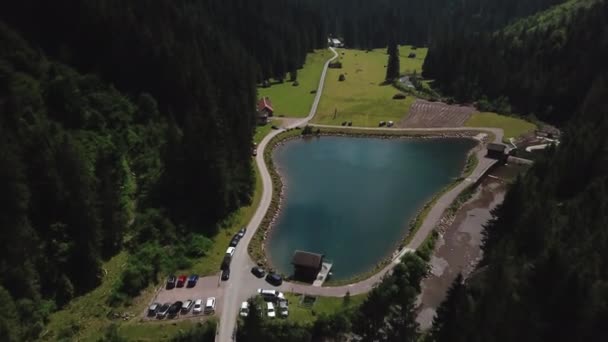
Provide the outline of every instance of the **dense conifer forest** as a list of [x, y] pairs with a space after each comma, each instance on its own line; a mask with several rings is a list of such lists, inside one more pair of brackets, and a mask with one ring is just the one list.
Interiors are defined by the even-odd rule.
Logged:
[[[317, 317], [312, 324], [266, 322], [254, 308], [237, 333], [238, 341], [342, 341], [355, 336], [363, 341], [608, 341], [605, 323], [608, 318], [608, 139], [605, 133], [608, 128], [608, 3], [604, 0], [470, 0], [375, 0], [132, 0], [57, 1], [23, 0], [0, 2], [0, 243], [0, 341], [35, 341], [43, 331], [49, 315], [98, 285], [103, 273], [102, 262], [122, 251], [128, 251], [128, 265], [112, 290], [108, 305], [122, 305], [167, 272], [188, 267], [209, 249], [221, 221], [242, 205], [250, 203], [254, 185], [251, 152], [255, 120], [256, 85], [271, 78], [280, 81], [303, 64], [307, 52], [325, 46], [328, 33], [343, 37], [348, 46], [358, 48], [395, 47], [395, 42], [430, 46], [423, 73], [439, 92], [458, 101], [475, 101], [483, 109], [531, 115], [557, 124], [565, 131], [560, 147], [549, 149], [524, 176], [518, 178], [486, 229], [483, 262], [468, 279], [459, 278], [453, 285], [429, 333], [423, 334], [415, 323], [417, 298], [430, 250], [408, 255], [359, 307]], [[181, 340], [212, 339], [213, 329], [206, 327]], [[116, 330], [109, 330], [105, 340], [121, 340]]]
[[253, 185], [251, 146], [255, 123], [256, 83], [268, 78], [280, 79], [303, 64], [307, 51], [324, 46], [326, 37], [307, 6], [292, 6], [280, 1], [112, 1], [24, 1], [0, 3], [0, 76], [0, 160], [2, 208], [0, 214], [2, 250], [0, 254], [0, 302], [5, 309], [0, 316], [0, 340], [7, 341], [33, 340], [42, 330], [47, 315], [100, 283], [102, 262], [126, 247], [130, 252], [129, 264], [111, 297], [111, 304], [124, 302], [160, 275], [189, 265], [191, 259], [205, 254], [222, 218], [251, 200]]

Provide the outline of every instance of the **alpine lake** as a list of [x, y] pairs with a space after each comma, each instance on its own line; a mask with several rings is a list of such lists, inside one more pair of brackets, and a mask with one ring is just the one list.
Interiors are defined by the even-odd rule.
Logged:
[[395, 251], [408, 232], [410, 222], [424, 205], [437, 193], [460, 176], [466, 162], [467, 154], [475, 145], [474, 140], [462, 138], [397, 138], [391, 139], [324, 136], [317, 138], [296, 139], [284, 142], [273, 151], [273, 160], [282, 179], [284, 189], [280, 212], [271, 230], [267, 248], [272, 265], [280, 272], [286, 275], [294, 273], [291, 261], [294, 251], [299, 250], [322, 254], [333, 262], [332, 280], [344, 280], [368, 271]]

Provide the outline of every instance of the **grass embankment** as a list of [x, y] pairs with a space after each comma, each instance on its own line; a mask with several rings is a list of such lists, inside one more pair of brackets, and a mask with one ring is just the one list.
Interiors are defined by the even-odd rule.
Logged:
[[[377, 126], [379, 121], [399, 121], [406, 116], [415, 98], [409, 95], [405, 100], [393, 100], [392, 97], [400, 91], [391, 85], [384, 83], [388, 56], [385, 49], [376, 49], [371, 51], [338, 49], [342, 65], [342, 69], [329, 69], [326, 78], [325, 87], [314, 122], [324, 124], [334, 124], [339, 125], [344, 121], [352, 121], [354, 126], [361, 126], [370, 127]], [[410, 74], [414, 72], [421, 73], [423, 63], [428, 49], [422, 48], [412, 50], [410, 46], [401, 46], [400, 51], [401, 58], [400, 63], [402, 73]], [[416, 53], [416, 58], [407, 58], [410, 52]], [[339, 82], [338, 78], [343, 73], [346, 81]]]
[[257, 144], [259, 144], [264, 138], [267, 135], [272, 131], [272, 127], [273, 123], [272, 122], [262, 126], [258, 125], [255, 132], [253, 141]]
[[536, 125], [532, 123], [519, 118], [501, 115], [494, 113], [476, 113], [469, 118], [465, 124], [468, 127], [491, 127], [502, 128], [504, 131], [504, 136], [503, 141], [508, 142], [509, 138], [516, 138], [533, 131], [536, 129]]
[[305, 64], [302, 69], [298, 70], [297, 80], [300, 85], [294, 86], [292, 82], [277, 83], [273, 82], [270, 88], [258, 88], [259, 97], [267, 96], [270, 97], [275, 112], [275, 116], [298, 117], [306, 117], [310, 111], [315, 95], [312, 91], [317, 89], [324, 64], [334, 54], [330, 51], [326, 49], [316, 51], [307, 55]]
[[367, 297], [367, 294], [351, 296], [346, 302], [344, 297], [317, 297], [313, 305], [309, 306], [302, 304], [302, 295], [298, 294], [293, 294], [287, 293], [285, 295], [289, 302], [289, 313], [288, 320], [302, 324], [308, 324], [313, 323], [317, 315], [322, 314], [332, 314], [342, 310], [352, 309], [360, 306]]
[[279, 207], [281, 198], [282, 188], [282, 181], [274, 166], [272, 158], [272, 153], [275, 147], [284, 140], [290, 139], [301, 136], [301, 130], [297, 129], [292, 129], [279, 134], [271, 139], [268, 143], [264, 151], [264, 159], [271, 177], [273, 188], [272, 199], [269, 207], [260, 225], [248, 246], [248, 251], [253, 261], [260, 263], [264, 265], [268, 266], [268, 262], [263, 248], [264, 238]]
[[[90, 341], [96, 341], [103, 335], [106, 328], [113, 323], [119, 325], [119, 333], [131, 340], [152, 341], [168, 339], [179, 332], [192, 326], [195, 321], [185, 321], [166, 323], [159, 322], [149, 323], [139, 323], [139, 316], [147, 306], [158, 285], [151, 285], [132, 301], [132, 305], [113, 308], [108, 305], [107, 301], [114, 285], [120, 276], [128, 260], [128, 253], [123, 251], [104, 264], [103, 269], [107, 272], [99, 287], [88, 293], [73, 300], [63, 309], [52, 314], [43, 334], [43, 340], [56, 340], [60, 339]], [[214, 243], [207, 255], [194, 264], [191, 270], [184, 270], [184, 273], [197, 273], [201, 275], [208, 275], [218, 272], [223, 256], [231, 238], [240, 228], [248, 223], [258, 206], [262, 193], [262, 182], [256, 166], [255, 169], [256, 186], [252, 204], [240, 209], [222, 223], [223, 229], [212, 239]], [[112, 313], [128, 313], [131, 318], [126, 321], [111, 318]]]

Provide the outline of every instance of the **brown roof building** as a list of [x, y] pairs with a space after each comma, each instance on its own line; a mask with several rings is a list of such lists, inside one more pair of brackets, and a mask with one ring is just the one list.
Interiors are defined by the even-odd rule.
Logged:
[[313, 253], [304, 251], [296, 250], [294, 253], [292, 260], [292, 264], [294, 267], [294, 278], [298, 280], [305, 281], [314, 281], [321, 270], [324, 256], [320, 254]]

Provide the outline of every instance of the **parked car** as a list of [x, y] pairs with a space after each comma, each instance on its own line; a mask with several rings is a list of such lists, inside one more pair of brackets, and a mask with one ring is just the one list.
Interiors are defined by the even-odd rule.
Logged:
[[232, 257], [234, 255], [236, 248], [234, 247], [228, 247], [226, 251], [226, 256]]
[[183, 313], [187, 313], [192, 307], [194, 303], [194, 301], [190, 299], [188, 300], [187, 300], [182, 304], [181, 311]]
[[269, 273], [266, 277], [266, 281], [271, 284], [275, 286], [280, 286], [282, 283], [282, 278], [279, 274], [273, 273]]
[[254, 156], [257, 156], [257, 149], [254, 148], [252, 152], [253, 157]]
[[224, 270], [230, 267], [231, 260], [231, 256], [226, 254], [223, 259], [222, 262], [220, 269], [223, 270]]
[[262, 296], [262, 297], [265, 301], [269, 301], [284, 300], [285, 298], [283, 293], [279, 291], [270, 289], [258, 289], [258, 294]]
[[203, 303], [202, 299], [197, 299], [194, 303], [193, 310], [192, 310], [194, 314], [198, 314], [202, 312], [203, 310]]
[[167, 316], [170, 318], [175, 317], [179, 312], [183, 304], [183, 302], [179, 301], [177, 301], [170, 306], [167, 312]]
[[242, 227], [239, 231], [238, 233], [237, 233], [240, 238], [244, 237], [244, 236], [246, 232], [246, 227]]
[[379, 127], [382, 127], [386, 125], [385, 121], [380, 121], [379, 123]]
[[167, 289], [171, 289], [175, 287], [176, 285], [176, 276], [174, 275], [170, 275], [167, 279], [166, 287]]
[[182, 287], [186, 284], [187, 276], [185, 275], [181, 275], [177, 278], [177, 282], [176, 286], [178, 287]]
[[204, 310], [205, 315], [206, 314], [213, 314], [215, 311], [216, 300], [215, 297], [209, 297], [206, 302]]
[[221, 276], [221, 280], [225, 281], [229, 280], [230, 276], [230, 268], [227, 268], [223, 270]]
[[191, 275], [187, 278], [187, 287], [191, 288], [192, 287], [196, 286], [197, 283], [199, 279], [199, 275], [195, 274]]
[[160, 309], [161, 305], [161, 304], [156, 302], [152, 304], [151, 304], [148, 309], [148, 316], [155, 316], [158, 310]]
[[239, 314], [242, 317], [247, 317], [249, 312], [249, 304], [247, 301], [243, 301], [245, 302], [242, 302]]
[[171, 303], [165, 303], [160, 307], [156, 313], [156, 317], [159, 319], [165, 318], [171, 306]]
[[271, 318], [275, 318], [276, 316], [275, 308], [274, 307], [273, 303], [269, 302], [267, 304], [267, 316]]
[[231, 241], [229, 245], [231, 247], [236, 247], [240, 241], [241, 237], [237, 234], [231, 239]]
[[254, 267], [251, 269], [251, 273], [255, 275], [257, 278], [261, 278], [265, 276], [265, 270], [261, 267]]
[[347, 126], [352, 126], [352, 121], [349, 121], [347, 124]]
[[387, 126], [388, 127], [393, 127], [394, 123], [393, 121], [388, 121]]
[[346, 126], [347, 124], [346, 120], [345, 122], [344, 120], [341, 124], [341, 126]]
[[283, 301], [279, 301], [279, 312], [282, 317], [287, 317], [288, 315], [288, 304], [286, 300], [281, 300]]

